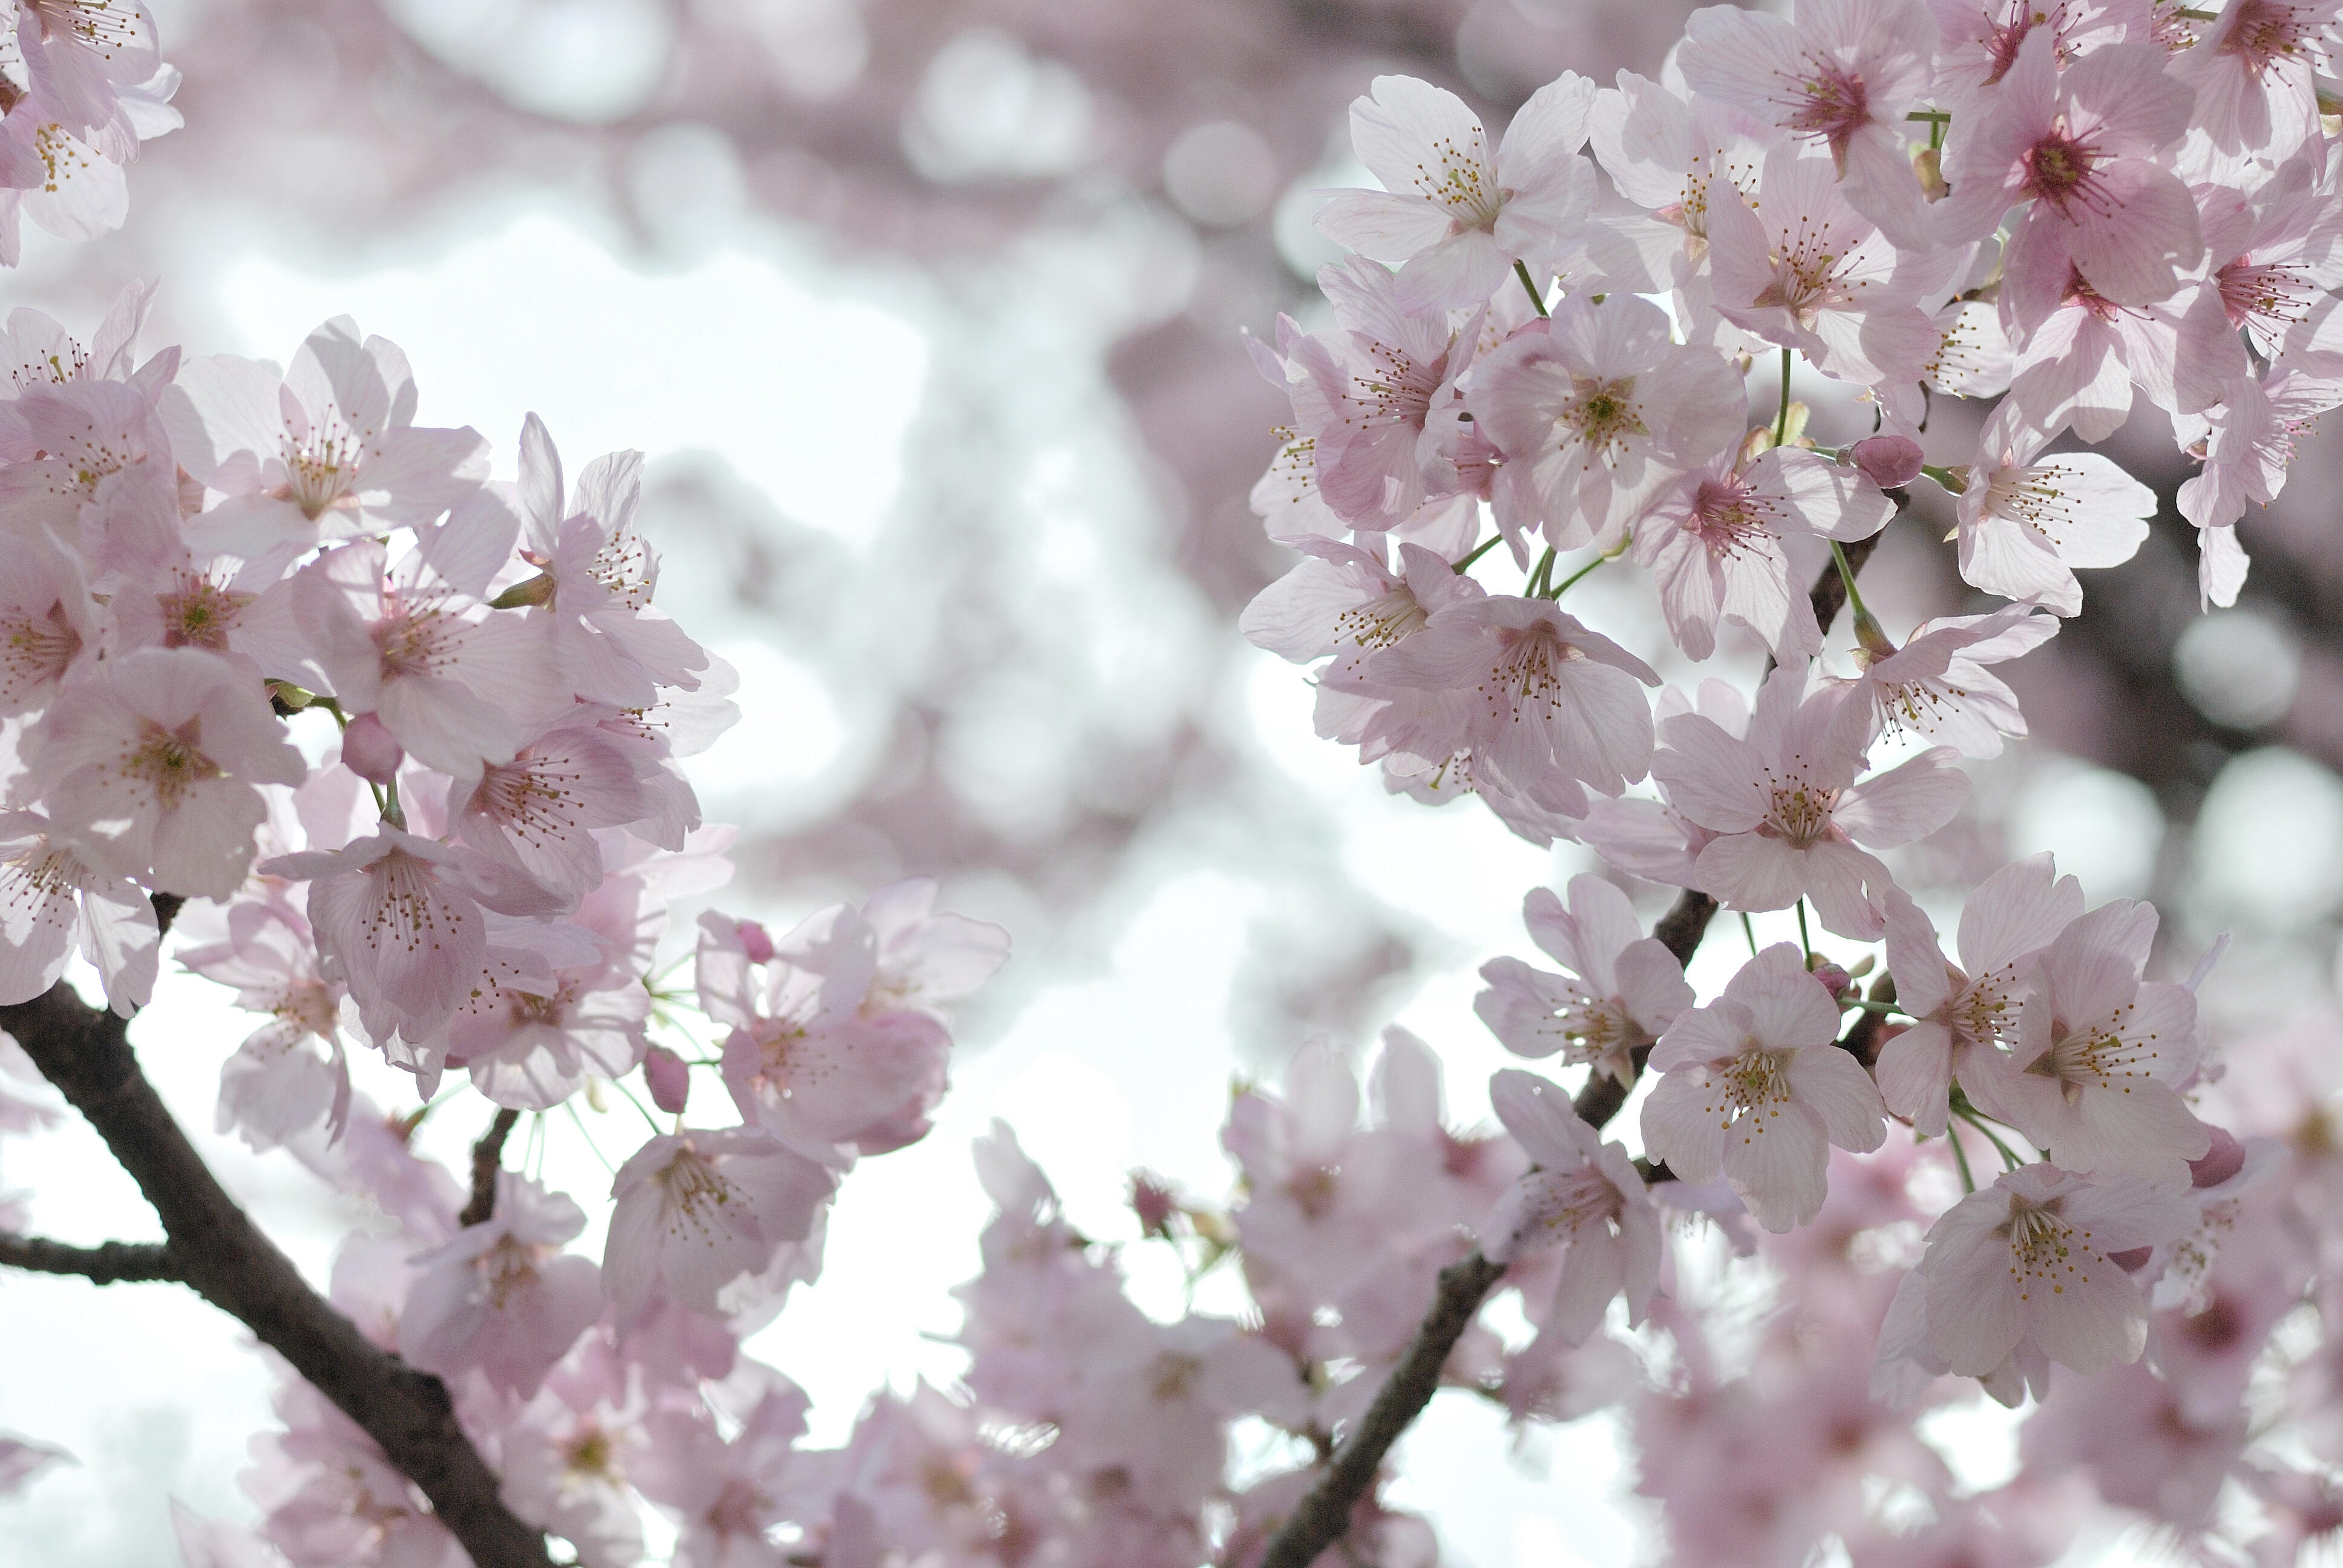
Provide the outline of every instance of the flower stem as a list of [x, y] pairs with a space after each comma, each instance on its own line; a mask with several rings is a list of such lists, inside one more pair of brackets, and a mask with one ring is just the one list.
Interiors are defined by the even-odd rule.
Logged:
[[1801, 896], [1795, 906], [1802, 947], [1809, 971], [1812, 968], [1815, 956], [1810, 942], [1805, 899]]
[[1530, 580], [1524, 590], [1523, 597], [1533, 598], [1544, 597], [1557, 553], [1553, 547], [1547, 547], [1534, 568]]
[[1503, 535], [1495, 535], [1477, 546], [1463, 557], [1451, 564], [1452, 571], [1458, 575], [1463, 575], [1476, 561], [1502, 541]]
[[1542, 294], [1523, 260], [1517, 258], [1513, 265], [1514, 271], [1531, 299], [1539, 317], [1544, 318], [1550, 315]]
[[1744, 911], [1739, 916], [1745, 933], [1745, 937], [1753, 958], [1756, 956], [1759, 950], [1754, 933], [1754, 927], [1747, 912]]
[[1947, 1138], [1955, 1154], [1965, 1193], [1974, 1194], [1976, 1188], [1965, 1149], [1961, 1141], [1957, 1125], [1947, 1128]]
[[1834, 560], [1846, 590], [1847, 600], [1858, 623], [1872, 619], [1856, 587], [1855, 573], [1839, 542], [1835, 539], [1829, 542]]
[[1558, 599], [1564, 591], [1610, 559], [1609, 556], [1599, 556], [1574, 572], [1558, 585], [1550, 588], [1543, 597], [1550, 600]]
[[1793, 354], [1791, 349], [1785, 347], [1781, 351], [1781, 387], [1776, 423], [1774, 434], [1774, 444], [1778, 447], [1785, 443], [1789, 413]]

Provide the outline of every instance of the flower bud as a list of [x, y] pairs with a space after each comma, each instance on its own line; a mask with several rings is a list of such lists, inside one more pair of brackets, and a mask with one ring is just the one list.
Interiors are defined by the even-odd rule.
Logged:
[[654, 1044], [647, 1050], [643, 1063], [644, 1077], [654, 1103], [664, 1112], [681, 1115], [688, 1101], [689, 1083], [689, 1068], [675, 1051]]
[[769, 932], [759, 922], [741, 920], [737, 923], [738, 933], [750, 962], [760, 964], [770, 962], [774, 955], [774, 947]]
[[2108, 1261], [2128, 1273], [2137, 1272], [2148, 1262], [2154, 1251], [2153, 1245], [2109, 1251], [2107, 1255]]
[[1900, 436], [1878, 435], [1857, 441], [1847, 451], [1848, 457], [1860, 471], [1882, 490], [1907, 485], [1921, 476], [1925, 458], [1923, 450], [1917, 443]]
[[2246, 1152], [2242, 1144], [2227, 1129], [2208, 1124], [2207, 1129], [2211, 1141], [2207, 1154], [2188, 1162], [2193, 1186], [2199, 1189], [2216, 1186], [2236, 1175], [2245, 1165]]
[[1172, 1221], [1179, 1212], [1177, 1197], [1172, 1189], [1143, 1171], [1133, 1171], [1131, 1176], [1130, 1202], [1138, 1218], [1143, 1236], [1168, 1239], [1172, 1235]]
[[1852, 978], [1845, 968], [1834, 962], [1825, 961], [1816, 964], [1811, 971], [1815, 979], [1822, 983], [1830, 992], [1835, 1001], [1844, 999], [1853, 987]]
[[373, 784], [387, 787], [395, 781], [397, 771], [404, 759], [404, 749], [376, 714], [367, 713], [352, 719], [344, 731], [342, 741], [342, 761], [354, 772]]
[[1922, 148], [1915, 152], [1912, 162], [1926, 198], [1932, 203], [1949, 194], [1950, 186], [1942, 175], [1940, 150], [1934, 148]]

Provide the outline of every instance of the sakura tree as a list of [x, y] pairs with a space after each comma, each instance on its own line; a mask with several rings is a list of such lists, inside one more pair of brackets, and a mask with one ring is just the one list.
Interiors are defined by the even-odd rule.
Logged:
[[[2096, 443], [2151, 407], [2187, 461], [2203, 604], [2233, 603], [2248, 570], [2237, 525], [2278, 492], [2306, 422], [2343, 401], [2325, 10], [1853, 4], [1695, 13], [1662, 76], [1551, 81], [1497, 135], [1454, 93], [1386, 75], [1353, 106], [1353, 150], [1383, 188], [1336, 193], [1318, 222], [1353, 254], [1321, 273], [1323, 306], [1248, 347], [1292, 416], [1253, 498], [1270, 538], [1300, 558], [1241, 618], [1255, 644], [1315, 671], [1316, 729], [1427, 809], [1476, 809], [1534, 845], [1584, 845], [1603, 867], [1523, 900], [1541, 963], [1493, 959], [1473, 1010], [1521, 1068], [1489, 1085], [1500, 1130], [1451, 1126], [1437, 1053], [1394, 1026], [1366, 1081], [1334, 1043], [1302, 1042], [1279, 1088], [1239, 1083], [1221, 1138], [1241, 1175], [1225, 1201], [1133, 1176], [1137, 1246], [1171, 1250], [1192, 1289], [1184, 1311], [1151, 1313], [1003, 1123], [973, 1151], [994, 1214], [962, 1301], [960, 1380], [874, 1394], [842, 1448], [809, 1445], [805, 1393], [741, 1345], [820, 1271], [831, 1205], [859, 1166], [924, 1139], [950, 1086], [951, 1010], [1001, 968], [1010, 933], [937, 909], [932, 879], [899, 880], [779, 932], [696, 906], [729, 870], [681, 764], [730, 722], [734, 674], [660, 609], [635, 452], [566, 467], [535, 416], [503, 449], [469, 429], [422, 427], [407, 357], [337, 317], [277, 364], [137, 347], [152, 293], [133, 288], [88, 337], [20, 310], [0, 431], [6, 779], [0, 1134], [78, 1112], [138, 1183], [166, 1239], [68, 1246], [0, 1202], [0, 1264], [107, 1284], [182, 1284], [243, 1322], [280, 1366], [279, 1429], [255, 1440], [251, 1526], [176, 1514], [191, 1568], [343, 1564], [1424, 1564], [1440, 1543], [1385, 1487], [1399, 1439], [1443, 1386], [1495, 1402], [1521, 1430], [1622, 1411], [1674, 1556], [1694, 1563], [2049, 1563], [2069, 1547], [2089, 1487], [2202, 1562], [2285, 1562], [2338, 1534], [2330, 1040], [2227, 1040], [2198, 1010], [2221, 950], [2174, 954], [2148, 903], [2101, 900], [2038, 854], [1952, 886], [1921, 854], [1959, 834], [1978, 765], [2028, 732], [2014, 676], [2141, 547], [2159, 498]], [[318, 1292], [215, 1180], [141, 1070], [165, 945], [265, 1020], [220, 1067], [220, 1124], [373, 1206]], [[96, 0], [23, 8], [12, 124], [85, 173], [163, 126], [170, 84], [144, 12]], [[549, 1114], [608, 1094], [635, 1103], [648, 1132], [599, 1193], [553, 1191], [531, 1165]], [[1947, 545], [1974, 598], [1899, 628], [1865, 605], [1860, 574], [1889, 529]], [[1957, 1480], [1932, 1416], [1978, 1396], [2025, 1412], [2016, 1473], [1982, 1490]], [[1633, 648], [1574, 587], [1644, 568], [1666, 638]], [[415, 1149], [417, 1126], [474, 1114], [481, 1130], [461, 1177]], [[34, 1434], [0, 1438], [0, 1491], [25, 1487], [59, 1454]], [[353, 1084], [353, 1058], [390, 1070], [416, 1107], [377, 1105]]]

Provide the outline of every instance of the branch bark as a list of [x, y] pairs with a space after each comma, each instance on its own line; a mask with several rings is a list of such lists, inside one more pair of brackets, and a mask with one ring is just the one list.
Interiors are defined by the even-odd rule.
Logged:
[[[1306, 1568], [1347, 1532], [1354, 1509], [1373, 1486], [1385, 1454], [1436, 1393], [1441, 1368], [1505, 1271], [1475, 1251], [1441, 1273], [1432, 1309], [1373, 1403], [1344, 1437], [1315, 1485], [1282, 1523], [1254, 1568]], [[1653, 933], [1682, 964], [1688, 966], [1719, 906], [1706, 894], [1688, 888], [1655, 925]], [[1593, 1127], [1603, 1127], [1622, 1109], [1631, 1089], [1606, 1074], [1592, 1077], [1574, 1100], [1575, 1111]], [[1809, 592], [1816, 624], [1826, 631], [1845, 605], [1846, 588], [1835, 566], [1826, 566]], [[1858, 571], [1876, 546], [1877, 535], [1845, 548], [1851, 570]], [[1650, 1049], [1645, 1047], [1633, 1055], [1634, 1076], [1640, 1077]], [[1909, 503], [1907, 491], [1889, 491], [1900, 513]], [[1654, 1166], [1649, 1175], [1656, 1181], [1664, 1168]]]
[[36, 1272], [83, 1277], [97, 1284], [180, 1280], [179, 1270], [164, 1244], [108, 1241], [92, 1249], [67, 1244], [43, 1238], [0, 1232], [0, 1265]]
[[0, 1009], [0, 1023], [98, 1133], [162, 1219], [173, 1275], [242, 1322], [370, 1435], [430, 1501], [437, 1515], [480, 1568], [551, 1568], [543, 1535], [511, 1514], [499, 1497], [498, 1480], [458, 1424], [445, 1384], [375, 1346], [316, 1292], [217, 1182], [141, 1071], [122, 1019], [84, 1004], [63, 982], [37, 1000]]
[[469, 1200], [459, 1216], [459, 1223], [467, 1228], [485, 1222], [493, 1216], [498, 1176], [501, 1168], [501, 1153], [508, 1136], [518, 1121], [518, 1111], [511, 1108], [499, 1108], [483, 1136], [475, 1142], [471, 1153], [471, 1191]]

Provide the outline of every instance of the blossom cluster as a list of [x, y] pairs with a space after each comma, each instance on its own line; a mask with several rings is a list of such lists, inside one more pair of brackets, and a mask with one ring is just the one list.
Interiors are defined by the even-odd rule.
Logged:
[[[6, 35], [0, 45], [0, 265], [17, 265], [24, 217], [64, 239], [86, 240], [120, 227], [127, 212], [127, 187], [123, 166], [136, 159], [140, 143], [179, 126], [181, 117], [170, 106], [180, 75], [160, 58], [154, 19], [141, 0], [15, 0], [0, 22]], [[31, 347], [54, 351], [70, 342], [62, 338]]]

